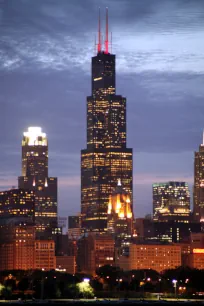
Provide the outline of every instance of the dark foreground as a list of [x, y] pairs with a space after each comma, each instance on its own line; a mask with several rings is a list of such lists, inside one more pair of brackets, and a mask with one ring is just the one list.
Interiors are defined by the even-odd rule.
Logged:
[[80, 300], [39, 300], [31, 301], [33, 300], [21, 301], [0, 301], [0, 306], [11, 304], [12, 304], [12, 306], [26, 304], [37, 305], [50, 305], [54, 306], [65, 305], [87, 305], [85, 306], [94, 305], [99, 305], [103, 304], [110, 305], [119, 305], [117, 304], [124, 305], [179, 305], [204, 305], [204, 300], [184, 300], [186, 299], [178, 300], [174, 299], [162, 300], [140, 300], [130, 299], [132, 300], [124, 299], [113, 299], [89, 300], [82, 299]]

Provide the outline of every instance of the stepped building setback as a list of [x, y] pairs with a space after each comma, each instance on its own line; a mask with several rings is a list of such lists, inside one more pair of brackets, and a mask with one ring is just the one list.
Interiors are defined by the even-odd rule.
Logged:
[[113, 192], [117, 185], [117, 181], [120, 177], [124, 190], [130, 195], [130, 202], [132, 206], [132, 149], [126, 147], [126, 138], [127, 134], [126, 127], [126, 98], [121, 95], [116, 94], [116, 84], [115, 55], [109, 52], [108, 12], [106, 9], [106, 34], [104, 50], [101, 43], [100, 10], [99, 13], [99, 23], [97, 52], [96, 56], [92, 57], [92, 95], [87, 97], [87, 148], [81, 151], [81, 204], [82, 226], [86, 231], [103, 232], [107, 231], [107, 216], [109, 197]]

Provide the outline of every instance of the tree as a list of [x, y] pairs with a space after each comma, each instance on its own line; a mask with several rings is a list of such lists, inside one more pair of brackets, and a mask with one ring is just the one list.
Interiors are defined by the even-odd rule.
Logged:
[[93, 289], [89, 283], [84, 281], [79, 283], [76, 285], [76, 289], [77, 287], [79, 291], [79, 295], [84, 298], [92, 298], [94, 297], [94, 293]]

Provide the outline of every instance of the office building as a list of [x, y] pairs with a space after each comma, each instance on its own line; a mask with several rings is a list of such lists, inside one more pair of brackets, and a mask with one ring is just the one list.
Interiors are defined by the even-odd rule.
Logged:
[[101, 267], [105, 265], [113, 265], [114, 261], [114, 240], [111, 235], [103, 234], [98, 234], [90, 233], [86, 235], [77, 241], [78, 248], [77, 251], [77, 268], [78, 272], [92, 274], [90, 275], [95, 275], [96, 270]]
[[171, 182], [153, 184], [153, 219], [156, 221], [166, 222], [172, 220], [180, 222], [188, 223], [190, 218], [190, 194], [188, 184], [184, 182], [175, 182], [169, 181]]
[[42, 129], [38, 127], [29, 127], [27, 132], [24, 132], [22, 143], [22, 175], [19, 179], [19, 188], [26, 190], [33, 190], [35, 194], [35, 213], [36, 231], [36, 235], [38, 239], [48, 239], [52, 238], [56, 234], [58, 230], [57, 223], [57, 177], [48, 177], [48, 142], [46, 134], [42, 132]]
[[69, 216], [68, 219], [68, 235], [69, 239], [74, 239], [74, 240], [78, 239], [81, 235], [82, 231], [81, 226], [81, 214], [79, 214], [75, 216]]
[[55, 248], [55, 244], [54, 240], [36, 240], [35, 243], [35, 252], [34, 250], [35, 258], [35, 269], [48, 271], [56, 269], [56, 263]]
[[76, 257], [74, 256], [56, 256], [56, 270], [61, 272], [65, 272], [73, 275], [74, 274], [76, 273]]
[[2, 191], [0, 193], [0, 224], [2, 219], [13, 219], [13, 217], [16, 221], [16, 218], [23, 220], [24, 219], [25, 221], [34, 222], [35, 216], [34, 217], [35, 203], [35, 196], [34, 191], [30, 190], [16, 189], [10, 189], [12, 190]]
[[203, 221], [204, 221], [204, 131], [203, 133], [203, 142], [199, 147], [199, 148], [198, 152], [195, 152], [194, 167], [194, 201], [193, 205], [194, 220], [198, 222]]
[[26, 224], [25, 222], [15, 221], [17, 222], [13, 222], [2, 225], [0, 225], [0, 271], [5, 270], [27, 270], [35, 268], [35, 254], [34, 250], [35, 238], [35, 226], [32, 224]]
[[179, 245], [143, 244], [130, 244], [129, 248], [129, 252], [128, 256], [120, 253], [120, 249], [116, 257], [116, 266], [118, 266], [125, 271], [145, 269], [151, 269], [155, 270], [160, 273], [162, 271], [168, 269], [174, 269], [181, 266], [181, 248]]
[[110, 195], [108, 206], [108, 220], [107, 224], [108, 228], [108, 232], [114, 234], [118, 239], [118, 237], [131, 236], [133, 233], [133, 219], [132, 206], [130, 202], [131, 198], [123, 188], [121, 184], [120, 180], [118, 180], [118, 184], [112, 195]]
[[82, 226], [86, 231], [104, 232], [107, 231], [107, 216], [109, 197], [112, 193], [117, 185], [118, 178], [120, 178], [124, 189], [130, 196], [130, 202], [132, 206], [132, 149], [126, 147], [126, 99], [121, 95], [116, 94], [115, 56], [109, 52], [108, 31], [108, 12], [106, 12], [106, 30], [105, 49], [101, 44], [100, 16], [99, 20], [98, 46], [96, 56], [92, 57], [92, 74], [91, 78], [92, 86], [92, 95], [87, 97], [87, 148], [81, 151], [81, 204]]

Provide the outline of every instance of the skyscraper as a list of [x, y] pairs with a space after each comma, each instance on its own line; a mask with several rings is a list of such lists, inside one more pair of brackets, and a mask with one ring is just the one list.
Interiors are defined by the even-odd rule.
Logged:
[[203, 134], [203, 142], [199, 147], [199, 151], [195, 152], [194, 169], [194, 207], [193, 205], [194, 220], [198, 222], [203, 221], [204, 221], [204, 131]]
[[87, 97], [87, 148], [81, 151], [81, 203], [82, 227], [89, 231], [98, 231], [103, 232], [107, 230], [107, 213], [109, 198], [117, 185], [117, 181], [120, 177], [124, 189], [130, 196], [130, 201], [132, 204], [132, 149], [126, 147], [126, 98], [120, 95], [116, 95], [115, 55], [109, 53], [108, 28], [108, 12], [106, 9], [106, 30], [105, 47], [103, 51], [101, 43], [100, 10], [99, 13], [99, 19], [98, 42], [97, 55], [92, 58], [92, 95]]
[[35, 211], [36, 233], [37, 238], [46, 239], [50, 238], [57, 228], [57, 177], [48, 177], [48, 141], [45, 133], [42, 132], [41, 128], [37, 127], [29, 127], [27, 132], [24, 132], [22, 143], [22, 175], [19, 179], [19, 188], [29, 190], [33, 190], [35, 194]]
[[164, 183], [153, 184], [153, 219], [156, 221], [164, 221], [166, 222], [171, 220], [175, 221], [184, 222], [189, 222], [190, 212], [190, 194], [188, 184], [184, 182], [168, 182]]

